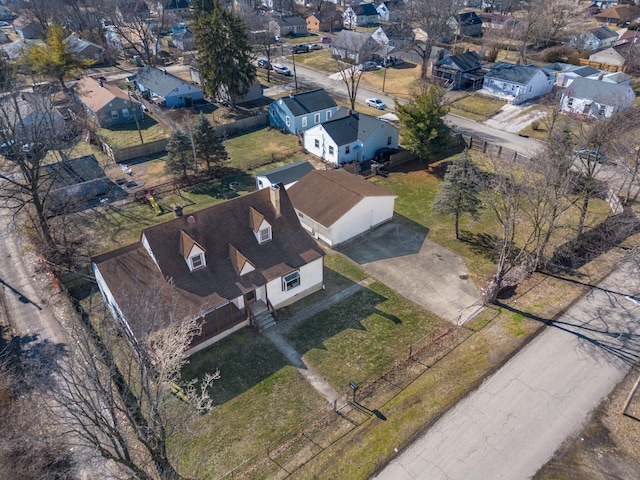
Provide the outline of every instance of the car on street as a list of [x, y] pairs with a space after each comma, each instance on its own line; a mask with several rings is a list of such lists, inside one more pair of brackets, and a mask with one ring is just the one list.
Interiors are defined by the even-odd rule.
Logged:
[[280, 43], [282, 42], [282, 40], [281, 36], [277, 35], [274, 36], [274, 41]]
[[307, 45], [295, 45], [291, 47], [291, 50], [294, 55], [295, 54], [306, 53], [310, 51], [309, 46]]
[[291, 72], [289, 68], [287, 66], [280, 64], [272, 64], [274, 72], [278, 73], [285, 76], [291, 76]]
[[358, 66], [358, 70], [363, 71], [371, 71], [380, 68], [379, 65], [378, 66], [376, 62], [370, 61], [368, 61], [363, 63]]
[[365, 101], [366, 105], [380, 110], [384, 110], [386, 108], [386, 104], [381, 100], [378, 98], [367, 98]]
[[0, 21], [0, 27], [6, 27], [10, 26], [10, 23], [9, 23], [5, 21]]
[[601, 162], [604, 160], [605, 156], [604, 152], [602, 152], [596, 149], [583, 149], [579, 150], [574, 150], [574, 154], [578, 156], [579, 158], [592, 161]]
[[268, 60], [264, 59], [259, 59], [257, 63], [258, 67], [267, 69], [271, 70], [272, 68], [272, 66]]
[[308, 46], [310, 51], [321, 50], [323, 49], [323, 46], [321, 44], [317, 44], [315, 43], [313, 44], [309, 44]]

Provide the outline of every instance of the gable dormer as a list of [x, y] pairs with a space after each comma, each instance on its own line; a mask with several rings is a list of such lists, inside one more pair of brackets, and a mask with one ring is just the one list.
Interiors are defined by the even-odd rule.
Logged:
[[255, 265], [251, 262], [231, 244], [229, 244], [229, 258], [237, 275], [241, 276], [254, 270], [255, 270]]
[[252, 207], [251, 206], [250, 213], [250, 224], [255, 237], [259, 244], [264, 244], [272, 239], [272, 228], [263, 215]]
[[206, 252], [202, 246], [201, 246], [185, 232], [181, 230], [180, 237], [180, 253], [187, 264], [188, 267], [191, 272], [206, 266]]

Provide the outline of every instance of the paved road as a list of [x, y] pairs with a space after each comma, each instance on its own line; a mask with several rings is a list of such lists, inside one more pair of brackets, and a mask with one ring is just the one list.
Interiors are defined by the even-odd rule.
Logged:
[[640, 297], [640, 259], [636, 258], [624, 265], [577, 303], [495, 374], [487, 379], [478, 390], [457, 405], [377, 475], [375, 480], [416, 480], [523, 479], [532, 477], [569, 435], [581, 427], [587, 414], [617, 385], [640, 355], [640, 302], [627, 296]]

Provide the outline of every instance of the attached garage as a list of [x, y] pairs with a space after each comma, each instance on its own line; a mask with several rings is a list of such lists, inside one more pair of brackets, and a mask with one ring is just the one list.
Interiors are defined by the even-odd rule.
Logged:
[[334, 247], [368, 231], [392, 219], [396, 196], [360, 177], [341, 170], [314, 170], [306, 175], [288, 190], [288, 193], [302, 226], [316, 238]]

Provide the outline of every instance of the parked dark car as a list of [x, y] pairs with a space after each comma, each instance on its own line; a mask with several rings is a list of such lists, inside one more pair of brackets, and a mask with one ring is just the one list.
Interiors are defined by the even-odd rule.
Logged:
[[258, 65], [258, 67], [267, 69], [271, 70], [272, 68], [272, 64], [271, 66], [270, 62], [265, 59], [259, 59], [257, 63]]
[[293, 54], [306, 53], [310, 51], [308, 45], [295, 45], [291, 47], [291, 50]]
[[605, 157], [605, 153], [595, 149], [582, 149], [584, 150], [579, 150], [573, 151], [579, 158], [598, 162], [602, 162]]

